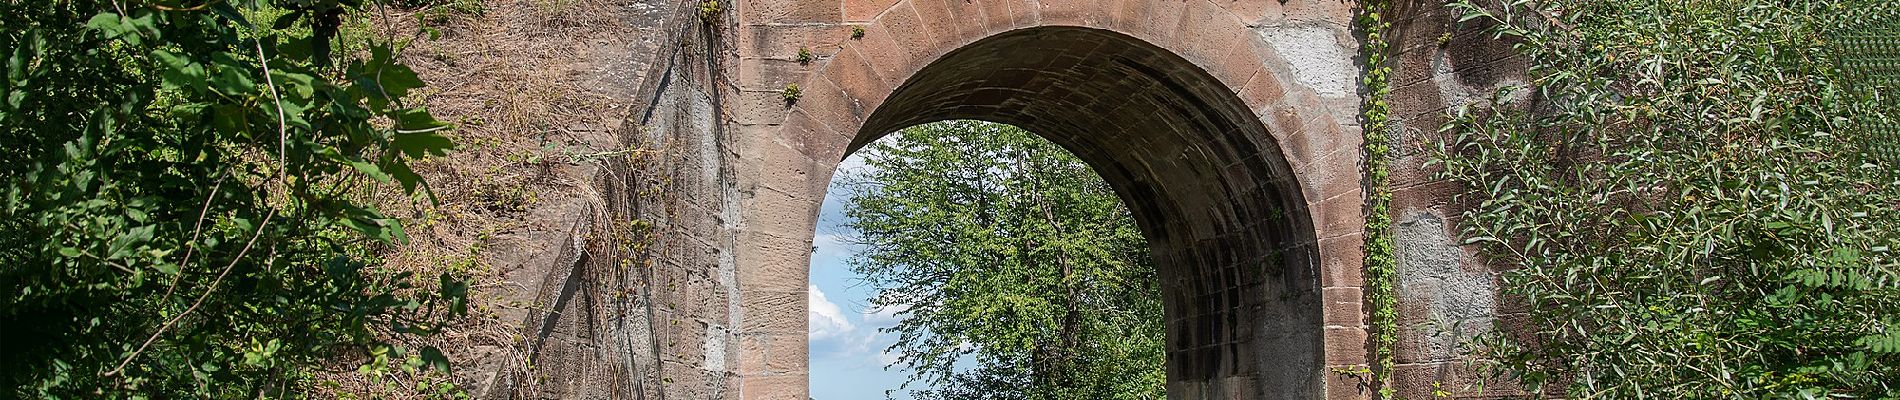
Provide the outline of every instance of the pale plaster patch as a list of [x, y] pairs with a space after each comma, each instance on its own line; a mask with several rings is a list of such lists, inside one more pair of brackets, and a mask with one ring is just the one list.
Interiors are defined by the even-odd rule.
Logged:
[[1454, 240], [1441, 216], [1428, 212], [1412, 212], [1406, 214], [1397, 225], [1395, 232], [1400, 300], [1411, 304], [1424, 303], [1430, 323], [1426, 332], [1413, 332], [1425, 336], [1422, 356], [1434, 359], [1448, 359], [1455, 356], [1461, 340], [1489, 329], [1493, 324], [1496, 288], [1489, 273], [1483, 271], [1471, 272], [1464, 269], [1464, 252]]
[[727, 336], [728, 330], [723, 326], [715, 324], [707, 324], [704, 338], [702, 344], [702, 350], [704, 357], [701, 370], [726, 372]]
[[1353, 59], [1354, 47], [1351, 43], [1342, 43], [1335, 26], [1320, 24], [1301, 25], [1262, 26], [1256, 30], [1257, 34], [1274, 48], [1289, 66], [1297, 83], [1307, 87], [1324, 97], [1341, 97], [1356, 96], [1356, 85], [1360, 71]]

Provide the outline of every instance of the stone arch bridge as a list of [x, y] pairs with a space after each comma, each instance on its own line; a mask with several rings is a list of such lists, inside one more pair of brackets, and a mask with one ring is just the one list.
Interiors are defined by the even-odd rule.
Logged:
[[[1352, 25], [1357, 2], [1336, 0], [730, 0], [726, 2], [656, 1], [651, 51], [630, 56], [643, 71], [631, 93], [643, 104], [629, 122], [644, 128], [624, 139], [666, 150], [663, 163], [599, 179], [604, 198], [576, 225], [559, 257], [551, 257], [535, 301], [547, 308], [523, 322], [531, 337], [525, 353], [537, 370], [505, 369], [482, 384], [489, 397], [807, 399], [807, 269], [818, 211], [836, 165], [858, 147], [906, 126], [947, 119], [978, 119], [1019, 125], [1070, 149], [1103, 175], [1134, 212], [1162, 270], [1170, 399], [1371, 398], [1369, 383], [1346, 372], [1370, 363], [1362, 266], [1365, 208], [1360, 37]], [[1419, 148], [1447, 109], [1516, 82], [1522, 66], [1477, 26], [1462, 25], [1434, 0], [1398, 0], [1394, 6], [1394, 107], [1403, 126], [1392, 188], [1401, 271], [1401, 342], [1394, 386], [1409, 397], [1425, 397], [1429, 382], [1468, 382], [1474, 374], [1456, 363], [1455, 340], [1511, 317], [1497, 308], [1490, 271], [1472, 261], [1449, 231], [1447, 187], [1422, 172]], [[627, 217], [656, 222], [656, 248], [635, 255], [593, 239]], [[626, 275], [615, 260], [644, 257], [655, 273]], [[640, 186], [662, 181], [671, 195], [647, 196]], [[789, 102], [783, 94], [794, 85], [800, 95]]]

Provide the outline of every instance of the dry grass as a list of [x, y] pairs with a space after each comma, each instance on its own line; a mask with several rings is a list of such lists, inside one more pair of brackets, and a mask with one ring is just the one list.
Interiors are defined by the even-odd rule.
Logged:
[[[365, 354], [345, 354], [313, 380], [319, 398], [438, 398], [435, 388], [446, 381], [464, 386], [481, 381], [484, 364], [519, 362], [521, 316], [533, 297], [532, 289], [510, 281], [506, 275], [528, 256], [489, 254], [498, 243], [521, 249], [559, 239], [568, 218], [557, 207], [593, 198], [592, 178], [600, 160], [634, 153], [619, 147], [618, 131], [632, 108], [635, 82], [629, 60], [642, 53], [642, 27], [630, 26], [628, 14], [641, 11], [637, 0], [439, 0], [414, 9], [385, 8], [364, 17], [377, 37], [411, 41], [401, 55], [430, 86], [410, 101], [423, 101], [438, 118], [458, 124], [451, 135], [460, 147], [447, 157], [425, 161], [418, 166], [438, 202], [412, 199], [390, 191], [374, 196], [387, 213], [404, 218], [412, 242], [385, 251], [388, 271], [413, 271], [426, 288], [441, 272], [467, 277], [471, 285], [470, 315], [432, 338], [395, 338], [409, 346], [437, 345], [454, 361], [457, 376], [402, 371], [382, 376], [359, 373], [355, 368], [372, 359]], [[431, 41], [429, 29], [441, 35]]]

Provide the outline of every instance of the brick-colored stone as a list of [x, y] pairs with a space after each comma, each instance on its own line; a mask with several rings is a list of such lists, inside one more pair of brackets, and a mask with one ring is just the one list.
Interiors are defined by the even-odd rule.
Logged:
[[898, 2], [900, 0], [843, 0], [843, 11], [845, 21], [852, 22], [863, 22], [873, 20]]
[[[814, 229], [816, 216], [820, 203], [816, 193], [805, 193], [795, 194], [786, 192], [784, 188], [759, 187], [748, 193], [741, 193], [745, 197], [739, 204], [747, 209], [743, 221], [746, 229], [759, 231], [766, 234], [796, 238], [800, 231], [810, 231]], [[797, 171], [787, 169], [770, 171], [782, 175], [798, 175]]]
[[1041, 6], [1039, 0], [1000, 0], [1007, 4], [1012, 16], [1015, 28], [1022, 28], [1038, 26], [1045, 26], [1041, 17]]
[[1105, 22], [1105, 14], [1097, 1], [1087, 0], [1040, 0], [1041, 8], [1040, 12], [1042, 23], [1050, 25], [1069, 26], [1098, 26]]
[[1356, 188], [1351, 191], [1332, 198], [1309, 205], [1309, 209], [1312, 213], [1319, 238], [1323, 239], [1348, 235], [1364, 231], [1363, 200], [1359, 195], [1360, 191]]
[[1192, 40], [1193, 38], [1186, 36], [1180, 29], [1184, 12], [1188, 2], [1160, 1], [1138, 1], [1131, 13], [1139, 18], [1131, 32], [1156, 45], [1166, 48], [1176, 48], [1179, 40]]
[[917, 12], [926, 28], [939, 43], [946, 47], [960, 46], [976, 39], [976, 32], [981, 30], [978, 19], [972, 18], [964, 18], [953, 11], [953, 7], [959, 10], [965, 8], [963, 4], [965, 0], [910, 0], [911, 5]]
[[830, 175], [830, 169], [845, 158], [844, 150], [854, 137], [855, 132], [841, 131], [831, 127], [832, 124], [850, 123], [847, 121], [823, 121], [812, 116], [801, 109], [795, 109], [781, 133], [788, 144], [803, 156], [817, 161], [818, 165], [814, 166], [811, 184], [800, 189], [822, 191], [826, 187], [822, 184]]
[[790, 109], [784, 100], [780, 90], [764, 89], [766, 90], [742, 90], [736, 93], [735, 101], [743, 106], [733, 112], [733, 122], [742, 125], [781, 125], [789, 114]]
[[809, 378], [804, 372], [794, 374], [780, 374], [744, 377], [741, 383], [739, 400], [809, 400], [806, 388]]
[[1239, 47], [1239, 40], [1251, 40], [1252, 32], [1244, 29], [1232, 29], [1239, 23], [1232, 14], [1208, 1], [1184, 1], [1180, 23], [1177, 33], [1184, 39], [1177, 42], [1175, 48], [1179, 55], [1197, 64], [1219, 79], [1228, 74], [1225, 81], [1228, 87], [1242, 85], [1246, 76], [1232, 77], [1231, 75], [1247, 71], [1224, 72], [1215, 69], [1225, 66], [1222, 60], [1232, 47]]
[[746, 292], [742, 297], [741, 309], [745, 312], [743, 323], [738, 327], [741, 334], [752, 335], [780, 335], [793, 336], [806, 334], [808, 326], [807, 311], [809, 307], [807, 303], [807, 292], [801, 289], [796, 291], [774, 291], [754, 290]]
[[1325, 356], [1325, 363], [1329, 365], [1366, 364], [1368, 353], [1368, 335], [1365, 329], [1356, 327], [1329, 327], [1324, 328]]
[[[918, 63], [914, 61], [900, 39], [882, 23], [874, 23], [866, 26], [866, 35], [862, 38], [853, 41], [846, 46], [856, 51], [856, 57], [862, 58], [863, 62], [871, 66], [875, 75], [885, 82], [888, 88], [894, 88], [902, 84], [914, 70]], [[843, 68], [851, 68], [851, 63], [838, 64]], [[845, 82], [838, 82], [842, 86]]]
[[747, 375], [773, 375], [804, 372], [808, 370], [810, 354], [808, 341], [802, 336], [796, 335], [740, 335], [734, 340], [739, 373]]
[[742, 25], [805, 23], [835, 23], [843, 21], [838, 0], [771, 0], [769, 1], [736, 1]]
[[1282, 9], [1285, 19], [1295, 21], [1316, 21], [1338, 23], [1342, 21], [1350, 22], [1353, 8], [1357, 3], [1348, 1], [1332, 0], [1288, 0], [1282, 3]]
[[913, 71], [935, 59], [937, 54], [948, 49], [941, 49], [948, 40], [940, 39], [945, 33], [933, 32], [931, 28], [923, 19], [922, 15], [917, 9], [915, 2], [921, 0], [906, 0], [897, 4], [883, 17], [878, 20], [877, 24], [881, 25], [883, 33], [895, 40], [912, 65], [906, 66], [905, 71]]
[[[1358, 374], [1330, 373], [1324, 379], [1324, 385], [1326, 392], [1325, 398], [1329, 400], [1363, 400], [1372, 398], [1373, 382], [1370, 382], [1370, 374]], [[1327, 367], [1331, 371], [1358, 371], [1367, 369], [1368, 365], [1360, 364], [1334, 365]]]
[[802, 24], [792, 25], [772, 24], [743, 26], [740, 30], [739, 41], [741, 52], [749, 57], [783, 60], [795, 60], [800, 49], [808, 49], [820, 60], [830, 57], [844, 41], [849, 40], [852, 26], [843, 24]]
[[[694, 385], [725, 385], [726, 399], [802, 399], [805, 393], [805, 264], [816, 213], [836, 163], [850, 146], [919, 122], [950, 118], [980, 118], [1015, 123], [1073, 149], [1119, 188], [1155, 237], [1156, 262], [1168, 279], [1170, 389], [1177, 398], [1317, 398], [1364, 399], [1371, 394], [1325, 369], [1367, 363], [1363, 278], [1364, 202], [1358, 102], [1354, 93], [1319, 95], [1295, 80], [1288, 61], [1256, 33], [1263, 25], [1351, 26], [1351, 3], [1332, 0], [848, 0], [830, 3], [799, 0], [741, 0], [737, 60], [715, 75], [741, 90], [728, 91], [721, 121], [730, 122], [737, 184], [738, 218], [729, 220], [714, 183], [695, 183], [688, 214], [703, 221], [679, 223], [698, 232], [734, 226], [736, 252], [739, 310], [727, 321], [725, 299], [673, 295], [682, 302], [667, 312], [704, 324], [734, 323], [730, 376], [692, 379]], [[1397, 74], [1420, 85], [1394, 94], [1395, 111], [1424, 123], [1444, 105], [1429, 80], [1432, 57], [1407, 56]], [[1414, 165], [1422, 159], [1401, 155], [1394, 182], [1408, 189], [1394, 205], [1440, 208], [1445, 190]], [[686, 288], [722, 293], [716, 273], [663, 274]], [[1422, 10], [1392, 17], [1403, 24], [1442, 23], [1443, 7], [1409, 6]], [[1492, 80], [1485, 50], [1450, 57], [1473, 65], [1470, 76]], [[695, 341], [683, 348], [695, 351], [707, 324], [666, 330], [665, 335]], [[806, 94], [790, 104], [771, 96], [794, 81]], [[677, 261], [675, 265], [705, 264], [720, 259], [717, 250]], [[811, 48], [818, 59], [807, 65], [789, 61], [799, 47]], [[1429, 55], [1416, 38], [1401, 35], [1404, 48]], [[853, 26], [865, 28], [864, 38], [848, 38]], [[1420, 304], [1401, 304], [1404, 312], [1421, 313]], [[1262, 382], [1311, 382], [1300, 386]]]
[[1017, 0], [973, 0], [978, 8], [978, 12], [981, 16], [980, 20], [984, 28], [981, 36], [985, 37], [1016, 28], [1015, 17], [1010, 8], [1010, 3]]
[[1277, 0], [1211, 0], [1214, 4], [1218, 5], [1232, 13], [1245, 24], [1258, 24], [1282, 16], [1281, 2]]
[[1360, 288], [1354, 287], [1329, 287], [1322, 289], [1324, 313], [1324, 323], [1329, 326], [1357, 327], [1364, 326], [1364, 316], [1363, 309], [1364, 297]]
[[1320, 268], [1321, 288], [1350, 287], [1364, 287], [1364, 235], [1361, 233], [1323, 239], [1319, 240], [1321, 262]]
[[[854, 133], [844, 130], [852, 127], [861, 126], [873, 108], [877, 106], [876, 100], [868, 101], [856, 97], [837, 85], [828, 76], [806, 81], [801, 87], [801, 95], [786, 112], [787, 117], [793, 110], [797, 110], [819, 120], [839, 134], [846, 135]], [[868, 68], [861, 68], [858, 72], [869, 73]], [[782, 97], [773, 100], [783, 103]]]
[[737, 283], [742, 290], [795, 291], [805, 289], [809, 283], [805, 275], [810, 266], [811, 235], [796, 237], [784, 237], [756, 231], [740, 233], [740, 240], [748, 245], [739, 249], [736, 255], [738, 264], [736, 274]]
[[786, 59], [749, 58], [739, 60], [739, 85], [742, 90], [776, 91], [782, 89], [788, 85], [804, 81], [808, 76], [814, 65]]

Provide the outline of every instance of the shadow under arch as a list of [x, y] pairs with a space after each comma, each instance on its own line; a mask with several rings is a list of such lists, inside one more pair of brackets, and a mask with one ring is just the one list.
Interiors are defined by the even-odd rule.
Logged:
[[1170, 398], [1315, 398], [1321, 396], [1326, 362], [1317, 239], [1302, 187], [1272, 134], [1230, 88], [1187, 59], [1137, 38], [1103, 29], [1044, 26], [999, 33], [952, 50], [911, 75], [870, 114], [851, 140], [845, 155], [904, 127], [941, 120], [975, 119], [1016, 125], [1055, 142], [1084, 160], [1111, 185], [1131, 210], [1151, 245], [1162, 282], [1167, 333], [1168, 392]]

